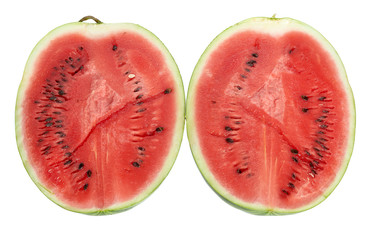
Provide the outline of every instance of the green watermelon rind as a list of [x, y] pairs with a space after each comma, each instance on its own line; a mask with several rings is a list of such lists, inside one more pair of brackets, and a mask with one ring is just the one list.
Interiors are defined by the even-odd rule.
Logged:
[[[39, 41], [32, 51], [27, 61], [22, 80], [18, 90], [15, 112], [15, 130], [18, 150], [22, 159], [23, 164], [27, 172], [35, 184], [44, 195], [59, 206], [70, 211], [92, 215], [101, 215], [112, 214], [128, 210], [140, 203], [153, 193], [161, 184], [167, 176], [172, 168], [178, 155], [183, 136], [185, 121], [185, 97], [183, 83], [179, 69], [172, 55], [160, 39], [151, 32], [138, 24], [128, 23], [97, 24], [91, 23], [74, 22], [62, 25], [51, 31]], [[39, 52], [46, 48], [52, 39], [67, 33], [85, 31], [89, 31], [90, 34], [97, 34], [96, 37], [102, 36], [111, 32], [106, 30], [108, 27], [112, 31], [121, 31], [125, 29], [139, 33], [146, 38], [158, 48], [164, 56], [167, 64], [177, 84], [177, 94], [178, 118], [176, 124], [175, 136], [173, 136], [171, 148], [166, 158], [165, 163], [161, 171], [156, 178], [143, 192], [133, 199], [124, 203], [111, 206], [105, 209], [81, 209], [72, 207], [60, 201], [53, 192], [52, 192], [40, 182], [28, 159], [27, 152], [23, 143], [23, 138], [21, 122], [22, 122], [22, 109], [21, 104], [23, 100], [24, 93], [27, 89], [29, 76], [33, 65], [37, 58]]]
[[[215, 192], [218, 196], [226, 202], [235, 207], [250, 213], [258, 215], [281, 215], [297, 213], [310, 209], [318, 205], [322, 202], [332, 193], [339, 183], [344, 175], [347, 169], [353, 150], [355, 138], [356, 112], [354, 99], [351, 87], [350, 87], [344, 66], [337, 52], [327, 39], [316, 30], [310, 26], [300, 21], [289, 18], [275, 18], [255, 17], [240, 22], [228, 28], [221, 33], [210, 43], [201, 56], [193, 71], [188, 89], [186, 108], [186, 113], [187, 135], [192, 153], [196, 164], [203, 177], [207, 183]], [[283, 34], [283, 31], [288, 31], [292, 29], [299, 31], [303, 31], [316, 39], [330, 54], [336, 64], [340, 77], [345, 88], [348, 100], [348, 105], [351, 111], [349, 114], [350, 126], [348, 126], [349, 134], [345, 157], [341, 167], [337, 174], [335, 179], [327, 190], [322, 195], [322, 196], [309, 204], [296, 209], [291, 209], [269, 208], [266, 206], [244, 202], [231, 194], [222, 186], [218, 182], [208, 168], [204, 157], [199, 146], [199, 141], [197, 135], [194, 114], [194, 105], [196, 88], [196, 84], [206, 60], [211, 53], [220, 43], [239, 30], [250, 29], [273, 32], [275, 34]]]

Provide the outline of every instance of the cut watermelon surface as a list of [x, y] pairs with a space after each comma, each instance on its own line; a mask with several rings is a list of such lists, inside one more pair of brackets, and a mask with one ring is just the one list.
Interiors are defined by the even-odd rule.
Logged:
[[184, 95], [182, 82], [177, 66], [166, 48], [152, 33], [135, 24], [108, 24], [72, 23], [61, 26], [52, 31], [38, 43], [28, 60], [18, 94], [16, 110], [16, 130], [18, 147], [25, 166], [30, 176], [43, 193], [52, 200], [63, 207], [73, 211], [94, 214], [104, 214], [125, 210], [140, 202], [158, 187], [170, 170], [178, 152], [182, 137], [184, 122]]
[[325, 199], [337, 185], [346, 170], [353, 148], [355, 125], [355, 110], [353, 97], [342, 62], [336, 52], [326, 39], [315, 30], [305, 24], [292, 19], [260, 18], [253, 18], [230, 27], [214, 39], [200, 59], [192, 76], [189, 89], [187, 107], [187, 123], [188, 135], [192, 151], [197, 164], [206, 181], [220, 196], [233, 205], [256, 214], [281, 214], [298, 212], [311, 208]]

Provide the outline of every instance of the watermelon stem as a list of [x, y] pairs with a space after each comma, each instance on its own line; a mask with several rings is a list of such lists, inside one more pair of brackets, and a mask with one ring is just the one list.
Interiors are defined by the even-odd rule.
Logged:
[[84, 21], [92, 19], [93, 20], [98, 24], [102, 24], [102, 22], [98, 19], [90, 15], [89, 15], [87, 16], [86, 16], [80, 19], [79, 22], [84, 22]]

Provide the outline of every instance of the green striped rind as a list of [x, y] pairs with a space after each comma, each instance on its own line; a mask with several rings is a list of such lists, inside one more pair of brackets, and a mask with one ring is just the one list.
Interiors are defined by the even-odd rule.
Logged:
[[[136, 24], [128, 23], [100, 24], [76, 22], [66, 24], [56, 28], [50, 32], [42, 39], [37, 44], [28, 58], [21, 83], [18, 90], [15, 112], [15, 126], [17, 146], [25, 168], [31, 178], [36, 185], [47, 197], [58, 205], [70, 211], [93, 215], [102, 215], [111, 214], [128, 210], [144, 200], [152, 193], [153, 193], [169, 173], [174, 163], [179, 151], [183, 135], [185, 114], [185, 98], [183, 84], [179, 70], [173, 58], [168, 50], [162, 42], [152, 33], [146, 29]], [[74, 32], [82, 34], [89, 37], [97, 38], [104, 37], [112, 33], [123, 31], [132, 31], [140, 34], [156, 46], [161, 52], [166, 59], [166, 63], [172, 74], [176, 82], [177, 106], [177, 120], [170, 150], [166, 158], [165, 163], [161, 171], [153, 182], [140, 194], [133, 199], [129, 201], [117, 204], [106, 209], [78, 209], [65, 204], [58, 199], [53, 192], [46, 188], [38, 178], [28, 159], [27, 149], [23, 142], [24, 137], [22, 126], [23, 113], [22, 112], [22, 104], [24, 95], [29, 83], [30, 78], [39, 54], [48, 47], [52, 40], [64, 35], [69, 34]]]
[[[226, 29], [213, 40], [206, 49], [200, 58], [193, 72], [189, 86], [186, 107], [187, 133], [192, 153], [199, 170], [210, 187], [224, 200], [231, 205], [248, 212], [259, 215], [280, 215], [296, 213], [310, 209], [322, 202], [332, 193], [342, 178], [347, 168], [353, 149], [354, 144], [356, 119], [355, 112], [355, 105], [353, 96], [342, 61], [334, 48], [320, 33], [308, 25], [299, 21], [289, 18], [268, 18], [258, 17], [248, 19], [238, 23]], [[343, 163], [334, 181], [321, 197], [307, 205], [296, 209], [289, 209], [271, 208], [258, 204], [245, 202], [229, 193], [216, 179], [209, 169], [201, 150], [197, 133], [195, 115], [195, 109], [196, 93], [198, 80], [207, 61], [211, 54], [219, 45], [233, 34], [245, 30], [251, 30], [263, 33], [267, 33], [273, 36], [280, 36], [289, 31], [301, 31], [311, 36], [318, 41], [325, 50], [329, 53], [336, 65], [340, 79], [346, 91], [347, 97], [347, 105], [349, 108], [349, 117], [350, 123], [348, 127], [348, 141]]]

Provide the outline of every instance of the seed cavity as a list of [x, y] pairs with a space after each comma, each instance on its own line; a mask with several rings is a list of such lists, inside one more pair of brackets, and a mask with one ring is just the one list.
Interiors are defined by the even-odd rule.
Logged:
[[128, 78], [133, 79], [135, 76], [135, 74], [130, 74], [129, 73]]
[[157, 132], [161, 132], [165, 129], [162, 127], [158, 127], [158, 129], [157, 127], [155, 131]]

